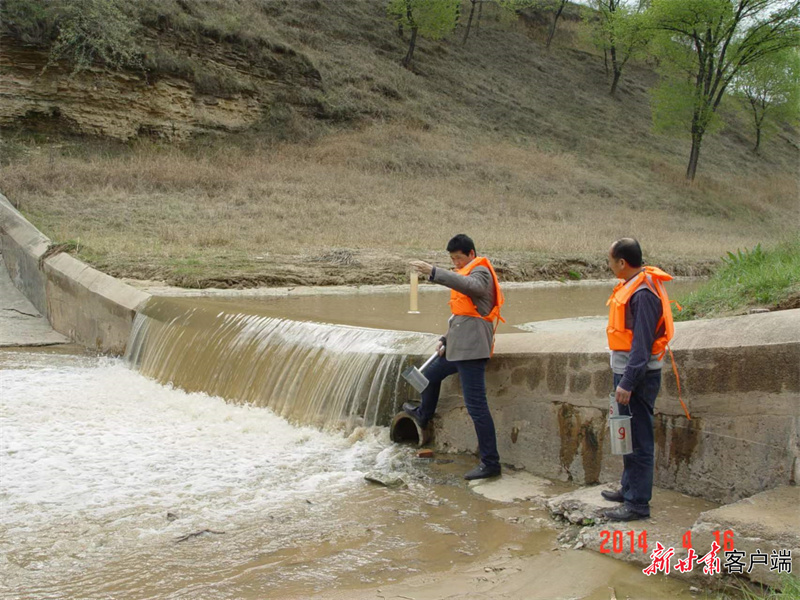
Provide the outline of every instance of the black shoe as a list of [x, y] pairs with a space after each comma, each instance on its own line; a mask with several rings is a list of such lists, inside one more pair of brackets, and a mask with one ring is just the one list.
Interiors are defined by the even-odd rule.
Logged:
[[618, 508], [605, 510], [602, 514], [605, 518], [611, 521], [631, 521], [644, 519], [648, 519], [650, 515], [635, 512], [626, 506], [623, 506]]
[[624, 502], [624, 498], [622, 493], [620, 490], [614, 491], [603, 490], [601, 493], [602, 498], [608, 501], [615, 502]]
[[472, 480], [489, 478], [499, 476], [501, 473], [501, 467], [489, 468], [481, 462], [479, 465], [468, 472], [464, 476], [464, 480]]
[[421, 429], [425, 429], [427, 425], [427, 421], [425, 421], [420, 417], [418, 407], [410, 403], [406, 402], [402, 406], [403, 411], [411, 417], [417, 424]]

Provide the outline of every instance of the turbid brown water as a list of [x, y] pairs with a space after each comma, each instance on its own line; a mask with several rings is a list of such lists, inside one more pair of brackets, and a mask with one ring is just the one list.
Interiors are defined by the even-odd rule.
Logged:
[[[587, 552], [561, 548], [556, 539], [559, 528], [541, 508], [527, 501], [510, 505], [477, 496], [460, 478], [474, 457], [439, 455], [439, 461], [419, 461], [412, 449], [390, 445], [385, 427], [357, 428], [348, 436], [291, 425], [268, 410], [229, 404], [221, 399], [162, 386], [129, 369], [119, 360], [66, 353], [63, 348], [55, 351], [4, 350], [0, 352], [2, 492], [0, 496], [0, 598], [201, 598], [205, 599], [320, 598], [609, 598], [609, 586], [622, 598], [688, 598], [688, 584], [644, 576], [638, 568]], [[407, 488], [391, 489], [368, 483], [363, 476], [372, 471], [403, 475]]]
[[[0, 351], [0, 451], [3, 488], [0, 497], [0, 598], [321, 598], [609, 598], [609, 586], [622, 598], [689, 597], [687, 584], [644, 576], [639, 568], [558, 544], [559, 525], [535, 502], [506, 504], [477, 496], [460, 478], [474, 457], [439, 455], [435, 461], [416, 460], [414, 449], [390, 444], [386, 427], [375, 426], [379, 411], [366, 407], [359, 420], [350, 419], [345, 427], [309, 428], [302, 423], [331, 424], [357, 406], [346, 400], [366, 381], [394, 379], [403, 355], [429, 343], [430, 335], [343, 328], [345, 332], [312, 323], [296, 323], [268, 315], [290, 312], [297, 318], [339, 321], [343, 313], [352, 324], [367, 325], [391, 312], [393, 328], [407, 329], [406, 296], [401, 294], [282, 298], [275, 301], [165, 300], [152, 304], [159, 318], [141, 317], [133, 362], [166, 383], [182, 385], [189, 392], [145, 378], [120, 360], [89, 356], [72, 347]], [[266, 408], [228, 403], [206, 391], [257, 388], [258, 376], [273, 390], [284, 390], [278, 406], [298, 424], [292, 425]], [[508, 308], [509, 326], [546, 314], [535, 306], [563, 308], [572, 301], [539, 295], [535, 299], [511, 289]], [[428, 291], [421, 293], [422, 331], [438, 330], [446, 314], [446, 293]], [[374, 472], [404, 477], [407, 486], [393, 490], [366, 482], [363, 475]], [[600, 287], [576, 294], [597, 314], [595, 305], [608, 291]], [[303, 364], [310, 387], [288, 385], [287, 377]], [[344, 401], [321, 421], [314, 415], [334, 397]], [[341, 373], [349, 370], [351, 387], [343, 386]], [[278, 365], [277, 371], [255, 366], [258, 362]], [[566, 314], [583, 314], [574, 304]]]
[[[371, 328], [440, 333], [447, 329], [449, 291], [433, 284], [420, 284], [419, 299], [419, 314], [409, 314], [409, 294], [406, 287], [395, 287], [393, 292], [367, 286], [320, 294], [295, 294], [290, 291], [283, 295], [207, 297], [181, 300], [187, 304], [195, 303], [217, 307], [221, 310], [313, 322], [344, 324]], [[530, 322], [586, 316], [601, 316], [607, 314], [606, 302], [614, 283], [606, 282], [543, 283], [535, 284], [508, 284], [504, 286], [506, 301], [502, 313], [506, 323], [499, 325], [498, 333], [512, 333], [520, 331], [514, 326]], [[682, 279], [667, 283], [668, 294], [674, 299], [692, 292], [702, 285], [703, 281], [696, 279]]]

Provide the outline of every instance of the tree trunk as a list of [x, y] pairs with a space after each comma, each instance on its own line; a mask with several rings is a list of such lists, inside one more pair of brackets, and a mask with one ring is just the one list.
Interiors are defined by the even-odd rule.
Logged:
[[546, 44], [546, 48], [549, 49], [557, 27], [557, 23], [564, 8], [567, 0], [561, 0], [559, 7], [554, 18], [552, 26], [548, 36]]
[[761, 107], [762, 111], [759, 115], [759, 103], [757, 98], [748, 94], [748, 99], [751, 105], [754, 117], [754, 123], [756, 130], [756, 141], [752, 151], [758, 155], [760, 145], [761, 133], [761, 128], [764, 118], [766, 110], [766, 107], [763, 103]]
[[613, 43], [610, 48], [610, 52], [613, 72], [613, 78], [610, 93], [611, 97], [615, 96], [616, 89], [621, 75], [621, 68], [617, 59], [616, 51], [616, 47]]
[[465, 33], [463, 38], [462, 45], [466, 45], [470, 32], [474, 14], [475, 12], [476, 0], [471, 0], [471, 7]]
[[696, 173], [699, 157], [700, 149], [703, 133], [702, 131], [698, 130], [692, 132], [692, 143], [689, 162], [686, 174], [686, 178], [690, 181], [694, 181]]
[[401, 63], [404, 68], [409, 69], [413, 57], [418, 29], [417, 27], [412, 28], [411, 36], [407, 53], [403, 59]]
[[614, 97], [617, 89], [618, 83], [621, 77], [621, 69], [615, 69], [614, 72], [610, 93], [611, 96]]

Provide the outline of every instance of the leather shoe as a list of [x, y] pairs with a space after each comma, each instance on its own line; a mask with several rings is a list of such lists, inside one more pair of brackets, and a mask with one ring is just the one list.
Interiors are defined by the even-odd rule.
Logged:
[[418, 407], [410, 403], [406, 402], [402, 406], [403, 411], [413, 419], [422, 430], [427, 426], [427, 421], [422, 420], [419, 414]]
[[481, 463], [479, 465], [468, 472], [464, 476], [464, 480], [472, 480], [489, 478], [498, 476], [502, 473], [500, 467], [492, 468], [487, 467], [485, 464]]
[[602, 490], [601, 493], [602, 498], [608, 501], [615, 502], [624, 502], [624, 498], [622, 493], [620, 490], [612, 491], [606, 490]]
[[618, 508], [605, 510], [602, 514], [605, 518], [611, 521], [631, 521], [644, 519], [648, 519], [651, 515], [638, 513], [632, 510], [627, 506], [622, 506]]

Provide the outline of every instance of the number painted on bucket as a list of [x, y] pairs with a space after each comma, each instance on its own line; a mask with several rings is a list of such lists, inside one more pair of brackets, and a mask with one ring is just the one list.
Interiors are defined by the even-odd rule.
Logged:
[[618, 439], [623, 440], [626, 438], [626, 427], [622, 426], [618, 428]]

